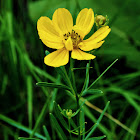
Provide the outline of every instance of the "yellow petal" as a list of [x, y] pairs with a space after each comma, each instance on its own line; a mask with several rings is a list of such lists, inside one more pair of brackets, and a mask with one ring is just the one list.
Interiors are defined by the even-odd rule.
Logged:
[[106, 26], [102, 27], [95, 32], [91, 37], [83, 41], [84, 42], [89, 42], [93, 44], [99, 42], [105, 38], [109, 33], [111, 30], [109, 27], [110, 26]]
[[51, 48], [58, 49], [60, 49], [64, 47], [64, 45], [62, 41], [62, 38], [59, 33], [56, 29], [52, 21], [47, 17], [42, 17], [38, 20], [37, 24], [37, 28], [39, 36], [43, 43], [47, 46]]
[[53, 67], [57, 67], [62, 66], [67, 64], [69, 60], [69, 51], [64, 48], [63, 49], [57, 50], [51, 53], [44, 58], [44, 62], [45, 64]]
[[83, 32], [84, 36], [81, 35], [84, 39], [85, 34], [86, 36], [90, 31], [94, 23], [94, 13], [92, 9], [83, 8], [85, 9], [81, 10], [77, 17], [76, 22], [76, 24], [73, 29], [77, 32], [79, 31], [77, 31], [78, 29], [81, 30]]
[[91, 51], [91, 50], [99, 48], [104, 42], [105, 41], [101, 41], [98, 43], [92, 44], [88, 42], [83, 43], [82, 41], [79, 45], [80, 47], [79, 48], [84, 51]]
[[72, 31], [73, 23], [73, 19], [71, 14], [67, 9], [63, 8], [59, 8], [54, 12], [53, 16], [52, 21], [53, 19], [53, 22], [56, 26], [62, 33], [63, 34], [67, 33]]
[[91, 54], [86, 53], [82, 51], [79, 49], [73, 49], [71, 55], [71, 56], [73, 59], [82, 60], [90, 60], [95, 58], [97, 56], [95, 56]]
[[71, 37], [69, 37], [66, 42], [65, 45], [66, 49], [70, 51], [73, 50], [73, 45]]

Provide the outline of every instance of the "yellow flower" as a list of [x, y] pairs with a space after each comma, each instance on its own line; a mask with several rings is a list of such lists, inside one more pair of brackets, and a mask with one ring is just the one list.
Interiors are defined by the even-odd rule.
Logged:
[[42, 41], [46, 46], [57, 50], [51, 53], [44, 58], [44, 62], [45, 64], [53, 67], [57, 67], [62, 66], [67, 64], [69, 60], [69, 51], [71, 51], [71, 56], [73, 59], [82, 60], [90, 60], [95, 58], [95, 56], [91, 54], [84, 52], [85, 51], [89, 51], [98, 48], [104, 43], [103, 39], [108, 35], [111, 30], [108, 25], [103, 27], [102, 27], [98, 30], [89, 38], [85, 40], [83, 40], [85, 36], [89, 33], [94, 23], [94, 13], [92, 9], [88, 9], [86, 8], [80, 11], [80, 12], [77, 17], [76, 21], [76, 25], [73, 26], [73, 19], [71, 14], [67, 9], [63, 8], [60, 8], [55, 11], [51, 20], [47, 17], [40, 17], [40, 18], [37, 23], [37, 27], [39, 36]]

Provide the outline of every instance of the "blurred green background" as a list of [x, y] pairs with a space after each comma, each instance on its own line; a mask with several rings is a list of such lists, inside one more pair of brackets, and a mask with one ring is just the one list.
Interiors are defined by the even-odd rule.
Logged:
[[[138, 0], [80, 0], [35, 0], [1, 0], [0, 3], [0, 78], [0, 140], [16, 140], [20, 137], [29, 137], [29, 131], [33, 129], [41, 110], [43, 107], [47, 99], [50, 99], [46, 110], [46, 114], [44, 118], [42, 118], [41, 122], [36, 131], [40, 134], [44, 136], [42, 127], [44, 124], [47, 128], [51, 137], [59, 139], [59, 136], [53, 131], [49, 116], [49, 112], [53, 112], [53, 99], [63, 108], [68, 109], [66, 108], [76, 109], [74, 102], [66, 92], [58, 89], [37, 87], [36, 83], [40, 81], [63, 83], [63, 81], [54, 68], [46, 66], [43, 61], [47, 48], [38, 37], [36, 25], [40, 16], [47, 16], [51, 18], [54, 11], [58, 8], [64, 7], [70, 11], [75, 21], [77, 15], [82, 8], [92, 8], [95, 14], [107, 15], [109, 19], [109, 25], [112, 29], [101, 48], [100, 48], [93, 53], [98, 57], [90, 63], [93, 69], [90, 69], [90, 82], [93, 82], [115, 59], [119, 59], [99, 81], [94, 85], [94, 89], [99, 89], [103, 91], [103, 94], [97, 94], [90, 96], [84, 96], [92, 104], [102, 109], [103, 109], [107, 101], [111, 101], [107, 112], [122, 123], [123, 125], [128, 126], [127, 130], [123, 128], [109, 118], [104, 116], [104, 117], [101, 123], [94, 133], [93, 136], [107, 135], [107, 140], [140, 140], [139, 134], [140, 130], [140, 68], [140, 1]], [[87, 130], [95, 123], [100, 114], [94, 109], [85, 105], [85, 121], [88, 122], [86, 126]], [[75, 70], [76, 84], [79, 91], [82, 87], [85, 76], [85, 69], [81, 70]], [[87, 62], [88, 61], [77, 61], [76, 59], [74, 68], [85, 67]], [[128, 128], [129, 128], [137, 134], [135, 135], [129, 132]], [[93, 29], [89, 35], [89, 36], [93, 33]], [[27, 130], [23, 129], [26, 125]], [[65, 67], [69, 67], [69, 63], [68, 65]]]

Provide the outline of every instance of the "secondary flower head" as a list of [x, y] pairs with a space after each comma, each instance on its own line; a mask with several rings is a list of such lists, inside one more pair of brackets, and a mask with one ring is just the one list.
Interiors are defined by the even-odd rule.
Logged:
[[55, 11], [51, 20], [47, 17], [40, 17], [40, 18], [37, 23], [37, 27], [39, 36], [42, 41], [46, 46], [57, 50], [49, 54], [44, 58], [44, 62], [45, 64], [53, 67], [57, 67], [62, 66], [67, 64], [69, 60], [69, 51], [71, 51], [71, 56], [73, 59], [82, 60], [90, 60], [95, 58], [95, 56], [91, 54], [84, 52], [85, 51], [90, 51], [94, 49], [98, 48], [104, 43], [103, 39], [108, 35], [111, 30], [108, 25], [103, 27], [102, 27], [98, 30], [89, 38], [85, 40], [84, 39], [84, 38], [90, 31], [94, 23], [94, 13], [92, 9], [88, 9], [86, 8], [80, 11], [80, 12], [77, 17], [76, 21], [76, 25], [73, 26], [73, 19], [71, 14], [67, 9], [63, 8], [60, 8]]

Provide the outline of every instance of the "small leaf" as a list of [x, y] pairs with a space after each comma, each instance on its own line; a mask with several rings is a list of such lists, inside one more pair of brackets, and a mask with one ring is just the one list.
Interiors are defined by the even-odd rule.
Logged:
[[50, 55], [50, 53], [47, 49], [45, 52], [46, 57], [49, 53]]
[[87, 89], [90, 89], [102, 76], [115, 64], [118, 60], [117, 58], [112, 64], [108, 66], [104, 72], [92, 83]]
[[33, 138], [29, 138], [19, 137], [18, 140], [39, 140], [41, 139]]
[[86, 71], [86, 75], [83, 87], [81, 93], [82, 94], [84, 90], [86, 90], [88, 86], [89, 82], [89, 73], [90, 65], [91, 61], [90, 60], [88, 64], [87, 62]]
[[81, 104], [79, 109], [74, 113], [73, 113], [72, 117], [73, 117], [78, 114], [79, 110], [80, 111], [84, 104], [87, 100], [85, 99], [82, 104]]
[[86, 140], [101, 140], [105, 138], [106, 136], [105, 135], [103, 136], [95, 137], [89, 138]]
[[51, 87], [56, 88], [63, 89], [71, 91], [69, 87], [61, 84], [50, 83], [44, 82], [39, 82], [35, 84], [38, 86]]
[[71, 117], [70, 122], [71, 125], [75, 130], [77, 127], [75, 123]]
[[83, 135], [82, 139], [86, 138], [85, 137], [85, 132], [84, 134], [85, 130], [85, 119], [84, 110], [82, 106], [80, 113], [80, 131], [81, 131]]
[[66, 84], [68, 83], [66, 76], [67, 78], [67, 76], [65, 72], [65, 68], [66, 67], [63, 66], [55, 68], [56, 72], [60, 75]]
[[[29, 133], [27, 134], [31, 134], [33, 131], [30, 129], [15, 121], [1, 114], [0, 115], [0, 120], [1, 120], [16, 128], [23, 131]], [[42, 140], [46, 140], [46, 138], [38, 133], [35, 133], [34, 135]]]
[[64, 127], [64, 128], [68, 130], [68, 126], [61, 113], [60, 112], [60, 111], [57, 104], [56, 103], [55, 101], [54, 103], [54, 110], [57, 117], [61, 123]]
[[66, 140], [67, 138], [64, 132], [56, 119], [53, 115], [53, 114], [50, 113], [50, 117], [53, 127], [57, 130], [55, 131], [59, 132], [62, 139]]
[[87, 94], [99, 94], [104, 93], [100, 90], [96, 89], [90, 89], [88, 90], [84, 90], [82, 96], [85, 96]]
[[48, 131], [45, 125], [44, 124], [43, 128], [45, 135], [47, 139], [47, 140], [51, 140], [50, 136], [49, 135]]

